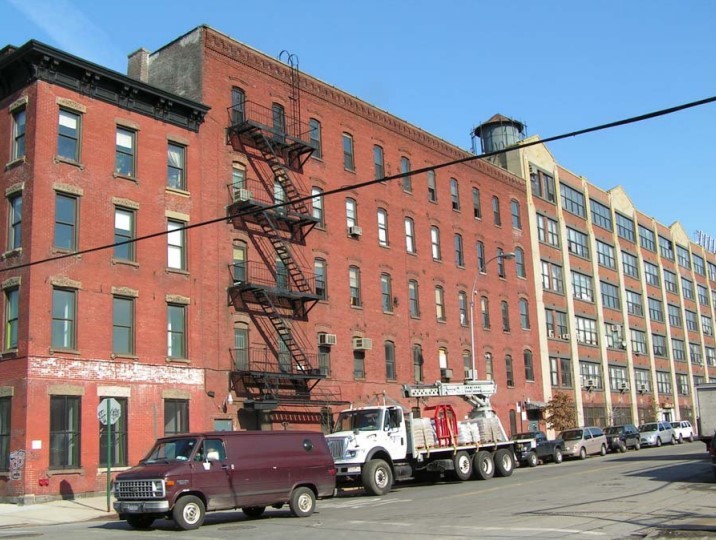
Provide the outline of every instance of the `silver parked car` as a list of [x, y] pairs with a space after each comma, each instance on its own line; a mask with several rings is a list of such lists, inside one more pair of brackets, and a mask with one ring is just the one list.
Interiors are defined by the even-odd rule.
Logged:
[[603, 456], [607, 454], [607, 439], [602, 429], [594, 426], [588, 426], [581, 428], [575, 428], [563, 431], [558, 437], [564, 440], [564, 457], [577, 457], [584, 460], [588, 455], [599, 454]]
[[665, 421], [660, 421], [642, 424], [639, 428], [641, 443], [642, 446], [654, 446], [659, 447], [663, 444], [669, 443], [672, 444], [676, 444], [677, 440], [675, 433], [670, 423]]

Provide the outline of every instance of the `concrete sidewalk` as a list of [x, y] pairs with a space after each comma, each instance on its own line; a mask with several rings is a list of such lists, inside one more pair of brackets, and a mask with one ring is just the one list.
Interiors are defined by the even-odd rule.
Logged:
[[[106, 496], [95, 496], [84, 498], [78, 498], [71, 500], [60, 500], [26, 505], [8, 504], [0, 504], [0, 528], [6, 528], [18, 526], [43, 525], [49, 525], [102, 519], [107, 520], [117, 520], [117, 515], [113, 508], [108, 513]], [[110, 504], [114, 501], [112, 497]]]

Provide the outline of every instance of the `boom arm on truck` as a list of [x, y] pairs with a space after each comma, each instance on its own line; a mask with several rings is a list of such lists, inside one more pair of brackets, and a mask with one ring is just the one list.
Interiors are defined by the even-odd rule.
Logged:
[[473, 406], [476, 410], [483, 411], [490, 408], [489, 398], [497, 392], [497, 388], [496, 383], [492, 380], [484, 380], [482, 381], [474, 381], [462, 383], [447, 383], [437, 382], [433, 384], [410, 385], [405, 383], [402, 387], [404, 397], [409, 398], [444, 397], [456, 396], [462, 398]]

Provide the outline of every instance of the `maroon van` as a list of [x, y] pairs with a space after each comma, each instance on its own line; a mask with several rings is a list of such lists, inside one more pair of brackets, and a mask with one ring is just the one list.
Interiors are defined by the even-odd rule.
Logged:
[[243, 432], [212, 432], [184, 434], [159, 439], [147, 456], [135, 467], [117, 475], [113, 488], [115, 499], [114, 507], [121, 520], [126, 520], [132, 528], [143, 529], [150, 527], [156, 518], [172, 519], [181, 530], [200, 528], [208, 511], [240, 509], [249, 517], [259, 517], [268, 505], [278, 508], [287, 503], [293, 516], [304, 517], [314, 513], [317, 499], [333, 496], [336, 484], [334, 463], [322, 433], [303, 431], [247, 431]]

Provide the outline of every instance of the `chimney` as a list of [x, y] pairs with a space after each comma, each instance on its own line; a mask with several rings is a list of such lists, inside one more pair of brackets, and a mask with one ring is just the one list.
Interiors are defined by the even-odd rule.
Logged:
[[128, 56], [128, 64], [127, 75], [131, 78], [144, 82], [148, 82], [148, 65], [149, 51], [143, 48], [141, 48]]

